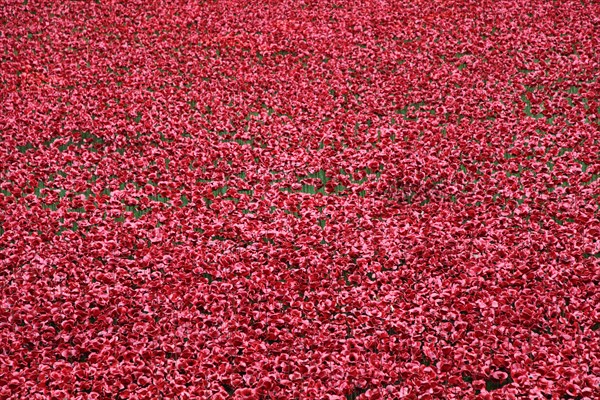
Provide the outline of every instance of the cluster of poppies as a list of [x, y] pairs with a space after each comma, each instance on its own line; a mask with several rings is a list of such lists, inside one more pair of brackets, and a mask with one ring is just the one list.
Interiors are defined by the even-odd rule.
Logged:
[[0, 7], [0, 399], [468, 399], [592, 399], [600, 396], [600, 2], [590, 0], [414, 1], [369, 0], [169, 1], [144, 0], [76, 2], [18, 0]]

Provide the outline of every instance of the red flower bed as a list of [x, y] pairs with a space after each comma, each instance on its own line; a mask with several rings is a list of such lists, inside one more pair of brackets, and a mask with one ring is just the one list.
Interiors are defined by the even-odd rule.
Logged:
[[318, 1], [76, 2], [5, 0], [0, 8], [0, 294], [0, 398], [228, 399], [600, 398], [600, 56], [600, 4], [590, 1]]

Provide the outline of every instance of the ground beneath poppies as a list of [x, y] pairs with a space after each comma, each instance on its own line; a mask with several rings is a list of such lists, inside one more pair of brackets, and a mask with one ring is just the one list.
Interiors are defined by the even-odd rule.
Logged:
[[2, 1], [0, 10], [0, 398], [27, 399], [425, 399], [600, 398], [600, 3], [592, 1], [193, 1]]

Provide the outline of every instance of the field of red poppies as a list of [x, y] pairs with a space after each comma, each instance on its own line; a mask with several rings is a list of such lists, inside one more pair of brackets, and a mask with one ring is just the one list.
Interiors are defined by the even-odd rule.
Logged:
[[600, 3], [592, 1], [390, 1], [301, 0], [297, 1], [0, 1], [0, 399], [516, 399], [600, 399]]

